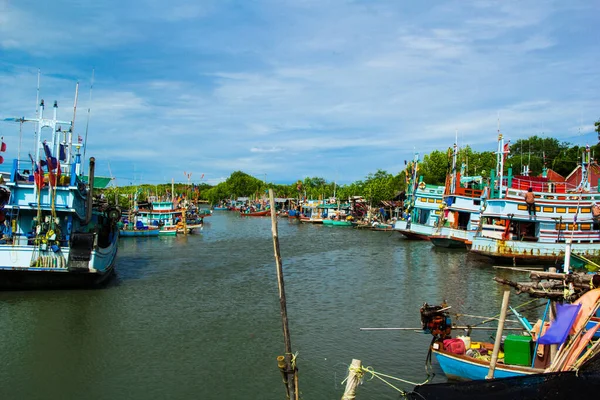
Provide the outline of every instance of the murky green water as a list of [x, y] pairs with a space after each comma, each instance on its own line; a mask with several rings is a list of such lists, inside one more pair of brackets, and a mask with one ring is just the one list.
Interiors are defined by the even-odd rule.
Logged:
[[[237, 214], [216, 211], [199, 235], [171, 238], [121, 239], [116, 278], [107, 288], [95, 290], [0, 293], [0, 363], [0, 399], [284, 399], [284, 389], [275, 358], [284, 352], [269, 218], [240, 218]], [[354, 357], [381, 372], [415, 381], [425, 379], [424, 362], [431, 336], [409, 332], [363, 332], [360, 327], [420, 327], [418, 308], [426, 301], [436, 304], [445, 299], [458, 311], [492, 316], [499, 307], [502, 289], [492, 281], [495, 270], [460, 251], [434, 249], [429, 243], [404, 241], [398, 233], [359, 231], [346, 228], [303, 225], [283, 219], [279, 224], [293, 350], [298, 352], [300, 390], [304, 399], [341, 399], [347, 366]], [[399, 394], [374, 379], [359, 386], [357, 399], [397, 399]], [[444, 380], [438, 367], [436, 380]], [[513, 298], [516, 303], [528, 300]]]

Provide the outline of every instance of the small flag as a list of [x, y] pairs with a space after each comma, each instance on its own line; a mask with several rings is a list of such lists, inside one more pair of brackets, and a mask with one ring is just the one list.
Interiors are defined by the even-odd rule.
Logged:
[[83, 140], [81, 136], [82, 135], [78, 135], [78, 142], [80, 145], [83, 141]]
[[66, 152], [66, 145], [64, 144], [60, 144], [59, 151], [59, 160], [65, 162], [67, 161]]

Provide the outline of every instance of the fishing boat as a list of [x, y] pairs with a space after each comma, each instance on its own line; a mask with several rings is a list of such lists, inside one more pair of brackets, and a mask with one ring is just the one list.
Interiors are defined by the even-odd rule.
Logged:
[[[547, 264], [563, 258], [566, 240], [570, 240], [572, 253], [592, 259], [598, 259], [600, 255], [600, 224], [592, 216], [592, 208], [600, 199], [597, 186], [592, 186], [592, 182], [596, 183], [600, 175], [600, 167], [591, 158], [589, 145], [581, 156], [583, 161], [567, 178], [559, 179], [546, 176], [538, 177], [516, 177], [506, 184], [508, 188], [500, 198], [486, 200], [481, 215], [481, 222], [471, 247], [471, 252], [495, 259], [499, 262], [509, 262], [523, 264]], [[530, 216], [524, 196], [530, 187], [535, 197], [535, 214]]]
[[[103, 200], [94, 196], [95, 158], [89, 158], [89, 175], [86, 183], [84, 179], [81, 150], [84, 145], [78, 138], [74, 140], [73, 121], [57, 119], [58, 103], [54, 102], [52, 116], [45, 116], [45, 106], [42, 100], [35, 118], [21, 118], [5, 119], [23, 124], [32, 123], [36, 126], [33, 139], [34, 151], [26, 162], [18, 157], [13, 161], [9, 180], [0, 188], [1, 220], [2, 237], [0, 241], [0, 289], [35, 289], [94, 286], [105, 282], [113, 275], [118, 245], [118, 230], [116, 224], [121, 215], [119, 208], [110, 206]], [[6, 151], [6, 146], [2, 143], [0, 151]]]
[[419, 240], [428, 240], [433, 233], [440, 217], [442, 200], [446, 186], [430, 185], [426, 184], [418, 174], [419, 153], [416, 153], [413, 160], [407, 168], [407, 194], [406, 209], [401, 218], [394, 223], [394, 230], [399, 232], [408, 239]]
[[302, 213], [299, 218], [301, 222], [306, 223], [319, 224], [323, 224], [324, 217], [325, 219], [329, 210], [328, 205], [319, 200], [309, 200], [302, 205]]
[[[531, 283], [518, 283], [495, 277], [496, 282], [517, 288], [519, 293], [528, 293], [533, 297], [548, 299], [542, 319], [532, 326], [526, 318], [508, 304], [509, 292], [505, 291], [495, 343], [471, 342], [470, 335], [451, 338], [452, 322], [448, 305], [432, 306], [425, 303], [420, 310], [423, 331], [433, 336], [430, 352], [435, 355], [443, 371], [449, 378], [479, 380], [492, 377], [499, 378], [518, 377], [542, 373], [576, 371], [600, 352], [600, 338], [597, 332], [600, 327], [600, 318], [595, 317], [600, 308], [600, 280], [597, 274], [591, 277], [584, 268], [592, 267], [597, 270], [600, 266], [590, 261], [575, 264], [575, 271], [570, 268], [571, 248], [567, 243], [564, 258], [564, 273], [535, 271], [530, 272]], [[501, 342], [507, 311], [510, 308], [525, 332], [520, 335], [509, 335]], [[564, 302], [552, 305], [557, 300]], [[472, 330], [472, 325], [468, 325], [468, 331]], [[549, 310], [554, 316], [550, 317]]]
[[414, 400], [491, 400], [535, 399], [554, 400], [594, 398], [600, 390], [600, 355], [596, 355], [584, 364], [576, 371], [530, 374], [523, 376], [470, 381], [453, 381], [442, 383], [418, 385], [412, 391], [407, 393], [406, 398]]
[[126, 216], [124, 216], [122, 220], [118, 222], [119, 232], [119, 237], [157, 237], [159, 233], [159, 226], [145, 225], [142, 221], [138, 219], [138, 211], [139, 211], [137, 199], [138, 199], [138, 193], [137, 189], [133, 197], [133, 204]]
[[414, 201], [409, 208], [408, 216], [406, 218], [399, 220], [394, 223], [394, 229], [400, 233], [408, 239], [419, 240], [429, 240], [434, 231], [440, 217], [442, 200], [444, 191], [444, 186], [434, 185], [429, 185], [421, 182], [413, 195]]
[[353, 221], [351, 220], [343, 220], [345, 219], [340, 220], [328, 218], [327, 219], [323, 219], [323, 225], [333, 226], [348, 227], [352, 227], [353, 225]]
[[[488, 190], [483, 188], [483, 177], [464, 177], [465, 165], [461, 165], [461, 172], [457, 171], [457, 164], [458, 148], [455, 143], [453, 151], [452, 172], [447, 178], [445, 193], [442, 204], [442, 210], [433, 232], [428, 238], [435, 247], [468, 249], [472, 245], [472, 240], [479, 225], [480, 213], [484, 199], [488, 197]], [[501, 136], [498, 145], [498, 154], [504, 156], [504, 143]]]
[[[575, 398], [574, 393], [587, 394], [591, 388], [600, 389], [600, 339], [598, 332], [600, 319], [595, 316], [600, 308], [600, 288], [593, 289], [600, 281], [596, 275], [590, 280], [589, 275], [580, 272], [569, 273], [569, 246], [565, 250], [565, 273], [531, 271], [532, 284], [522, 284], [495, 278], [498, 282], [512, 286], [535, 297], [548, 298], [543, 318], [533, 328], [526, 319], [515, 310], [511, 309], [527, 333], [523, 335], [507, 335], [501, 344], [472, 343], [469, 337], [450, 338], [451, 322], [447, 305], [435, 306], [424, 305], [421, 309], [421, 318], [424, 331], [434, 336], [430, 351], [435, 355], [444, 373], [450, 378], [471, 381], [429, 385], [418, 385], [408, 397], [430, 399], [483, 399], [481, 391], [485, 390], [485, 398], [509, 399], [518, 398], [558, 399]], [[502, 336], [505, 316], [508, 308], [508, 294], [506, 292], [497, 333], [498, 338]], [[561, 304], [556, 303], [555, 317], [546, 323], [551, 303], [556, 300], [565, 301]], [[480, 349], [493, 349], [498, 356], [497, 362], [488, 356]], [[549, 282], [541, 283], [545, 278]]]
[[229, 207], [225, 206], [217, 206], [213, 207], [213, 210], [216, 211], [225, 211], [229, 210]]
[[158, 237], [160, 229], [156, 226], [147, 226], [139, 221], [135, 224], [125, 223], [119, 230], [119, 237]]
[[240, 216], [245, 217], [257, 217], [270, 216], [271, 212], [269, 208], [268, 210], [258, 211], [250, 212], [252, 211], [244, 212], [240, 212]]
[[195, 227], [184, 227], [182, 218], [187, 213], [185, 208], [176, 207], [173, 201], [152, 201], [145, 207], [149, 208], [140, 208], [138, 212], [140, 221], [146, 225], [156, 227], [159, 229], [158, 236], [173, 236], [179, 233], [192, 233]]
[[393, 224], [384, 223], [376, 220], [371, 221], [373, 222], [365, 221], [358, 221], [353, 225], [355, 229], [361, 230], [384, 231], [393, 231]]

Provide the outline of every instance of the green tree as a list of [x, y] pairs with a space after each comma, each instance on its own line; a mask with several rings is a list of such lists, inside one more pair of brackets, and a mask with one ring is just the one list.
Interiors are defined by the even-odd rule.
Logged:
[[250, 196], [265, 189], [265, 184], [264, 182], [249, 175], [241, 171], [236, 171], [231, 174], [229, 178], [225, 182], [231, 193], [229, 194], [235, 197], [246, 196]]
[[451, 152], [450, 148], [448, 152], [444, 152], [435, 150], [423, 157], [423, 161], [419, 165], [419, 175], [422, 175], [425, 183], [432, 184], [444, 184], [447, 175], [451, 166]]
[[367, 198], [373, 205], [377, 205], [381, 200], [391, 200], [395, 195], [399, 188], [400, 187], [394, 187], [397, 182], [392, 174], [390, 174], [382, 170], [378, 170], [375, 174], [372, 173], [367, 176], [364, 185], [363, 196]]

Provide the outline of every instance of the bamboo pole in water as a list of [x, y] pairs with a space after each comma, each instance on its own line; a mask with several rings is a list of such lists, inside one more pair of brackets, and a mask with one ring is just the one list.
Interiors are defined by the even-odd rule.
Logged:
[[280, 309], [282, 320], [285, 351], [285, 374], [287, 382], [286, 390], [288, 399], [293, 398], [298, 399], [297, 376], [297, 369], [295, 365], [292, 365], [292, 355], [291, 342], [287, 314], [287, 310], [282, 265], [278, 236], [276, 209], [273, 190], [269, 188], [269, 193], [271, 212], [272, 232], [278, 284], [280, 304]]
[[361, 371], [362, 365], [360, 360], [353, 359], [350, 367], [349, 367], [345, 390], [341, 400], [354, 400], [356, 396], [356, 389], [361, 380], [362, 375]]
[[509, 289], [504, 292], [500, 317], [495, 339], [493, 350], [488, 373], [485, 379], [492, 379], [494, 376], [494, 372], [496, 365], [500, 348], [501, 340], [508, 307], [510, 293]]

